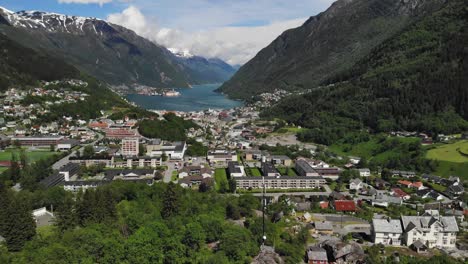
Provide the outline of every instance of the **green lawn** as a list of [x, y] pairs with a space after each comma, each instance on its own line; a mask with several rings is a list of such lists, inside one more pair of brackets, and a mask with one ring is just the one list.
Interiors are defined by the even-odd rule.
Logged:
[[464, 153], [468, 153], [468, 140], [464, 140], [451, 144], [446, 144], [440, 145], [435, 148], [428, 151], [426, 157], [429, 159], [452, 162], [457, 163], [468, 163], [468, 156], [461, 155], [460, 151]]
[[[27, 157], [29, 162], [34, 162], [38, 160], [52, 156], [55, 154], [59, 154], [59, 152], [43, 151], [25, 151]], [[15, 153], [19, 159], [20, 152], [19, 150], [15, 150], [7, 149], [9, 150], [1, 151], [0, 154], [0, 161], [6, 161], [11, 160], [12, 156], [12, 153]]]
[[5, 167], [0, 167], [0, 174], [7, 170], [9, 168]]
[[258, 168], [246, 168], [246, 174], [249, 176], [257, 177], [261, 177], [262, 175], [262, 174]]
[[452, 175], [458, 176], [464, 179], [464, 180], [468, 180], [468, 162], [462, 163], [443, 161], [438, 161], [439, 165], [434, 173], [435, 175], [444, 176], [454, 176]]
[[227, 170], [223, 168], [219, 168], [215, 170], [215, 186], [216, 190], [219, 190], [221, 183], [224, 182], [225, 182], [227, 187], [229, 185], [228, 182], [226, 171]]
[[278, 167], [277, 170], [282, 174], [280, 175], [293, 176], [293, 177], [298, 175], [297, 174], [296, 171], [292, 168], [282, 167]]
[[178, 179], [178, 171], [174, 170], [172, 173], [171, 177], [171, 181], [177, 181]]

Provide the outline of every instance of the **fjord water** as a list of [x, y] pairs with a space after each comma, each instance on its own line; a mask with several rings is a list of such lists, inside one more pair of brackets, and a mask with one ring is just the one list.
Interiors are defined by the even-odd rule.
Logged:
[[177, 89], [182, 94], [177, 97], [152, 96], [135, 94], [127, 95], [126, 98], [130, 101], [135, 103], [139, 106], [149, 110], [158, 110], [181, 111], [189, 112], [190, 111], [197, 111], [209, 109], [229, 109], [244, 105], [241, 101], [232, 100], [223, 95], [214, 91], [222, 84], [207, 84], [205, 85], [196, 85], [189, 89]]

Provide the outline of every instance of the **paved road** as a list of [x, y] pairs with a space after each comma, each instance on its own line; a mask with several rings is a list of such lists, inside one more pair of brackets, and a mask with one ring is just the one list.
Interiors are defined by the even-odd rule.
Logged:
[[84, 146], [93, 145], [93, 146], [104, 137], [102, 134], [98, 133], [95, 133], [98, 135], [98, 139], [90, 143], [84, 144], [78, 149], [74, 151], [65, 157], [53, 164], [52, 168], [53, 170], [57, 170], [59, 169], [70, 162], [70, 157], [74, 157], [77, 152], [78, 151], [82, 152]]
[[165, 171], [164, 175], [163, 182], [167, 183], [171, 182], [172, 177], [172, 173], [175, 169], [175, 163], [177, 162], [171, 161], [167, 161], [169, 162], [165, 162], [162, 164], [166, 166], [169, 168]]
[[[324, 188], [325, 188], [325, 192], [292, 192], [272, 193], [266, 193], [265, 196], [268, 197], [273, 197], [275, 201], [276, 200], [281, 196], [283, 195], [290, 196], [303, 196], [307, 197], [314, 196], [329, 196], [331, 192], [330, 187], [329, 189], [328, 185], [325, 185]], [[251, 195], [259, 197], [263, 195], [262, 193], [254, 193]]]

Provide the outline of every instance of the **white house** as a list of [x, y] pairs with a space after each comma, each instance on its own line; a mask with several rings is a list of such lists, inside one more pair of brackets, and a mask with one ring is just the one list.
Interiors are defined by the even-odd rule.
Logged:
[[349, 189], [352, 190], [359, 190], [363, 188], [364, 187], [364, 183], [359, 179], [352, 179], [350, 182]]
[[366, 168], [361, 168], [363, 169], [358, 169], [358, 170], [360, 177], [367, 177], [371, 176], [371, 174], [370, 169]]
[[401, 221], [398, 219], [372, 219], [372, 228], [373, 240], [375, 244], [392, 245], [401, 245], [402, 236], [403, 234], [403, 230], [401, 225]]
[[403, 239], [406, 245], [419, 248], [422, 245], [428, 248], [440, 247], [441, 248], [455, 248], [456, 244], [456, 236], [459, 231], [457, 222], [454, 216], [440, 216], [438, 211], [427, 212], [420, 216], [403, 216], [401, 217], [404, 234]]

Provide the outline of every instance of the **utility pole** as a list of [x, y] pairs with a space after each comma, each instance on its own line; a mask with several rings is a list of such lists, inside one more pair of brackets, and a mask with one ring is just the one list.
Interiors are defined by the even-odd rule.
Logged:
[[265, 176], [262, 176], [263, 187], [262, 196], [262, 234], [263, 232], [262, 241], [262, 246], [264, 246], [266, 240], [265, 225], [265, 210], [266, 206], [265, 191]]

